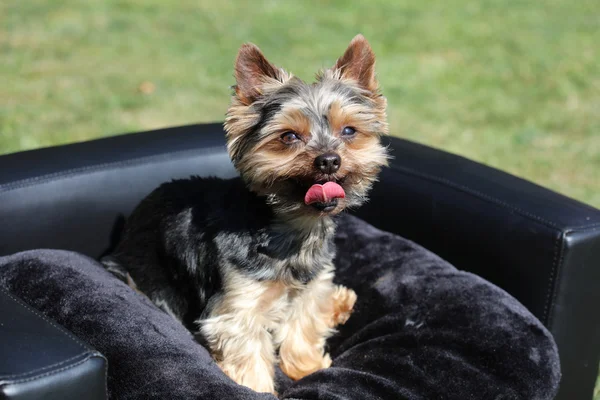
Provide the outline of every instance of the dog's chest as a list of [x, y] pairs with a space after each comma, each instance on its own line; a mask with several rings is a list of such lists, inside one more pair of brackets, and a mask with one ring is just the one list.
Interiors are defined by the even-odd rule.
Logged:
[[276, 342], [278, 335], [282, 332], [282, 328], [287, 322], [291, 318], [298, 312], [298, 300], [308, 289], [305, 285], [299, 286], [290, 286], [282, 282], [271, 282], [262, 284], [268, 288], [261, 294], [259, 302], [260, 304], [258, 315], [262, 316], [264, 325], [270, 331]]
[[278, 271], [279, 275], [279, 279], [292, 282], [296, 281], [305, 284], [309, 282], [327, 265], [331, 265], [334, 255], [334, 246], [331, 239], [323, 235], [314, 235], [302, 238], [297, 238], [292, 241], [281, 240], [277, 237], [269, 242], [269, 244], [259, 250], [264, 251], [264, 256], [274, 262], [275, 266], [274, 271]]
[[306, 284], [320, 272], [325, 265], [331, 265], [335, 252], [332, 233], [322, 231], [312, 234], [299, 235], [288, 232], [283, 233], [265, 229], [259, 232], [244, 235], [223, 233], [219, 235], [218, 241], [222, 257], [223, 265], [228, 265], [260, 281], [269, 280], [277, 280], [292, 283]]

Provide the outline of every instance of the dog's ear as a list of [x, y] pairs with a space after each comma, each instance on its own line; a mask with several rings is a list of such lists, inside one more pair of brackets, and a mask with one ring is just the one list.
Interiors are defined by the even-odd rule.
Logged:
[[279, 85], [289, 79], [289, 75], [283, 70], [276, 67], [267, 60], [257, 46], [251, 43], [243, 44], [239, 51], [235, 63], [235, 75], [236, 81], [235, 92], [240, 101], [247, 105], [252, 103], [263, 94], [265, 89], [274, 85]]
[[333, 68], [335, 75], [343, 79], [350, 79], [356, 81], [361, 88], [368, 90], [372, 92], [377, 92], [378, 88], [378, 84], [375, 75], [375, 55], [366, 39], [360, 33], [352, 39], [352, 40], [342, 57], [339, 58]]

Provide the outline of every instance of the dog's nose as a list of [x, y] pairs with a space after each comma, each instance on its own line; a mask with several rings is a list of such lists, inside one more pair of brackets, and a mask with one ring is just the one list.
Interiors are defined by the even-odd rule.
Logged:
[[339, 155], [335, 153], [326, 153], [319, 156], [315, 159], [315, 167], [322, 172], [326, 174], [332, 174], [338, 171], [340, 167], [341, 163], [341, 159]]

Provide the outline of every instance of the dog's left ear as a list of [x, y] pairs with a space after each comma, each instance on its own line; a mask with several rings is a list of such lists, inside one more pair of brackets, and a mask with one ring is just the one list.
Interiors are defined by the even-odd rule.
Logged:
[[339, 75], [343, 79], [350, 79], [356, 81], [361, 88], [368, 90], [374, 93], [378, 91], [378, 84], [375, 75], [375, 55], [370, 45], [363, 35], [359, 34], [352, 39], [352, 40], [342, 57], [339, 58], [333, 68]]
[[270, 63], [257, 46], [251, 43], [245, 43], [239, 50], [235, 63], [235, 75], [236, 81], [235, 92], [240, 101], [246, 105], [249, 105], [258, 99], [269, 85], [278, 85], [289, 79], [289, 75], [283, 70]]

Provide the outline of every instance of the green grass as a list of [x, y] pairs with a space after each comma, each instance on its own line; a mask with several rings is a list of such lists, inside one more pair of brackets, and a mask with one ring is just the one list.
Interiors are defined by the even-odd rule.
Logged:
[[[357, 32], [365, 33], [378, 55], [378, 76], [390, 105], [389, 114], [393, 134], [454, 152], [508, 171], [600, 208], [600, 4], [597, 0], [548, 0], [544, 2], [514, 0], [421, 2], [409, 1], [236, 2], [143, 0], [129, 1], [3, 0], [0, 9], [0, 154], [137, 130], [223, 119], [232, 78], [232, 63], [237, 49], [243, 41], [257, 42], [271, 60], [310, 80], [317, 69], [330, 66]], [[147, 80], [157, 87], [151, 94], [143, 94], [138, 87]]]
[[[241, 42], [255, 41], [272, 61], [309, 80], [317, 69], [330, 66], [356, 33], [361, 32], [369, 39], [377, 55], [379, 80], [388, 99], [392, 134], [457, 153], [526, 178], [600, 208], [600, 2], [596, 0], [573, 0], [399, 1], [243, 1], [87, 0], [4, 0], [0, 4], [0, 154], [132, 131], [223, 119], [229, 99], [233, 60]], [[156, 89], [146, 94], [139, 87], [149, 81]]]

